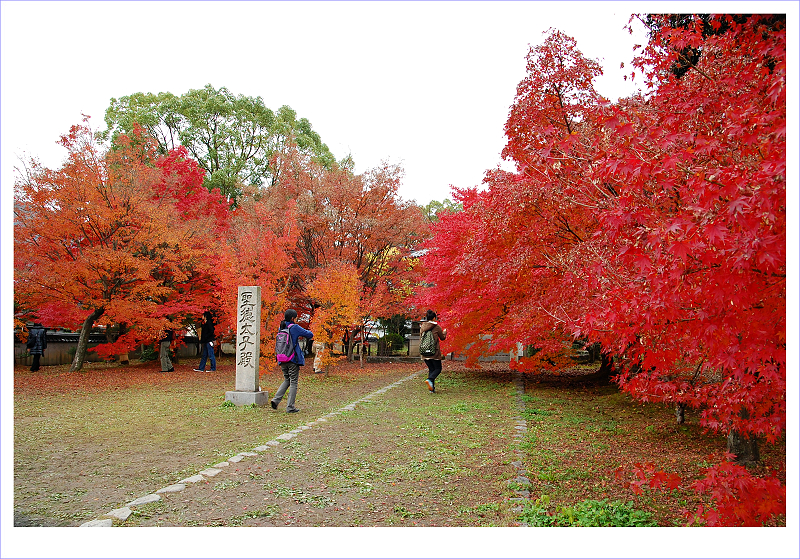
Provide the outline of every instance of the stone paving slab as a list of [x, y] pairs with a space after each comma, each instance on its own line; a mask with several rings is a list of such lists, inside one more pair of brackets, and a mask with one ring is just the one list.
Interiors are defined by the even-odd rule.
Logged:
[[80, 527], [113, 527], [113, 520], [109, 518], [107, 519], [97, 519], [81, 524]]
[[115, 518], [124, 522], [129, 519], [127, 518], [134, 512], [128, 507], [124, 507], [112, 510], [103, 515], [104, 518], [109, 517], [113, 519]]
[[[524, 456], [520, 446], [527, 433], [527, 421], [519, 416], [515, 416], [515, 430], [518, 431], [511, 436], [517, 441], [517, 447], [514, 451], [518, 459], [511, 463], [517, 470], [517, 478], [509, 481], [509, 485], [515, 483], [521, 485], [525, 485], [530, 483], [527, 471], [524, 466], [523, 460]], [[512, 377], [516, 392], [516, 405], [520, 413], [525, 411], [525, 403], [523, 399], [525, 388], [523, 377], [521, 373], [517, 372], [512, 372]], [[513, 492], [518, 496], [509, 498], [509, 501], [523, 503], [529, 500], [530, 496], [530, 492], [524, 488]], [[516, 512], [521, 512], [525, 507], [519, 506], [512, 509]], [[523, 527], [528, 525], [522, 522]]]
[[277, 440], [272, 440], [268, 441], [263, 445], [257, 447], [253, 449], [254, 451], [259, 452], [263, 452], [267, 450], [271, 447], [272, 447], [276, 446], [280, 444]]
[[132, 509], [126, 506], [121, 508], [115, 509], [105, 514], [104, 517], [110, 517], [113, 519], [117, 519], [121, 521], [125, 521], [133, 513]]
[[127, 504], [128, 508], [129, 507], [155, 502], [161, 500], [160, 495], [156, 494], [151, 494], [139, 498], [134, 500]]
[[186, 488], [186, 484], [180, 483], [176, 483], [163, 488], [156, 491], [156, 494], [169, 493], [174, 493], [182, 491]]
[[201, 475], [197, 474], [195, 475], [184, 479], [179, 481], [178, 483], [196, 483], [200, 482], [205, 481], [205, 478]]

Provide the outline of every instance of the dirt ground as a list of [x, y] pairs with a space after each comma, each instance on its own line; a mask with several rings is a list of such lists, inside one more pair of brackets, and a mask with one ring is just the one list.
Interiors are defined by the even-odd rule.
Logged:
[[[167, 407], [169, 386], [145, 383], [129, 390], [118, 380], [92, 395], [91, 409], [63, 406], [52, 420], [44, 417], [59, 399], [59, 394], [46, 394], [38, 407], [19, 413], [14, 445], [27, 451], [15, 457], [15, 526], [76, 526], [201, 471], [207, 467], [299, 427], [298, 436], [226, 467], [215, 477], [188, 486], [182, 492], [162, 494], [162, 501], [133, 507], [134, 513], [120, 526], [516, 526], [507, 498], [514, 496], [507, 483], [517, 475], [513, 466], [514, 398], [509, 372], [467, 371], [458, 367], [441, 375], [435, 395], [426, 390], [423, 373], [323, 421], [315, 420], [422, 369], [417, 364], [374, 372], [360, 381], [343, 383], [341, 391], [330, 390], [331, 379], [306, 379], [301, 391], [302, 413], [287, 415], [282, 409], [228, 410], [216, 403], [197, 403], [190, 411], [193, 419], [204, 414], [210, 417], [206, 430], [217, 424], [231, 432], [208, 432], [208, 437], [182, 434], [179, 415], [160, 414], [157, 394], [164, 392]], [[122, 425], [113, 423], [115, 394], [119, 406], [136, 407], [140, 391], [148, 406], [134, 416], [143, 423], [133, 431], [153, 430], [159, 437], [126, 444]], [[213, 418], [230, 414], [222, 421]], [[119, 421], [131, 422], [130, 415]]]
[[[222, 462], [218, 475], [188, 485], [183, 491], [162, 494], [158, 502], [133, 506], [129, 518], [113, 521], [117, 527], [227, 527], [250, 526], [293, 527], [446, 527], [518, 526], [526, 517], [514, 500], [521, 492], [531, 494], [524, 507], [546, 494], [553, 510], [589, 499], [632, 501], [636, 509], [650, 513], [660, 526], [684, 525], [684, 511], [697, 507], [698, 497], [685, 490], [634, 495], [618, 475], [634, 465], [658, 459], [690, 481], [724, 451], [724, 439], [705, 433], [694, 414], [687, 416], [687, 425], [675, 425], [670, 409], [654, 404], [636, 404], [612, 385], [553, 384], [525, 377], [525, 395], [520, 395], [507, 365], [494, 364], [477, 371], [447, 361], [435, 394], [428, 392], [419, 363], [341, 367], [335, 375], [303, 375], [298, 401], [302, 413], [288, 415], [283, 409], [226, 406], [223, 397], [236, 376], [232, 362], [220, 364], [216, 375], [192, 372], [190, 363], [165, 376], [154, 365], [88, 370], [76, 375], [52, 368], [38, 373], [15, 370], [14, 443], [14, 526], [78, 526]], [[785, 441], [762, 449], [767, 467], [785, 465]], [[262, 375], [261, 384], [274, 390], [281, 378], [278, 372]], [[267, 448], [237, 462], [228, 459], [262, 446]], [[521, 421], [527, 431], [518, 438]], [[297, 436], [281, 441], [286, 432]], [[785, 517], [774, 522], [785, 527]]]
[[[162, 501], [140, 507], [124, 526], [444, 526], [515, 525], [504, 499], [511, 494], [505, 485], [514, 476], [510, 443], [512, 428], [507, 387], [496, 383], [490, 397], [498, 404], [490, 404], [494, 413], [477, 413], [462, 403], [462, 395], [475, 389], [469, 385], [485, 385], [487, 378], [461, 376], [456, 379], [443, 377], [435, 394], [426, 391], [420, 376], [322, 422], [309, 422], [297, 436], [253, 457], [222, 467], [219, 475], [188, 487], [184, 491], [165, 495]], [[453, 430], [453, 412], [459, 413], [475, 432], [465, 437]]]

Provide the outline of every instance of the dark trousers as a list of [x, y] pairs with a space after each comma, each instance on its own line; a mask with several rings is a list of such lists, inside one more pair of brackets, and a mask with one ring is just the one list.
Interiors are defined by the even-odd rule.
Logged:
[[429, 371], [428, 378], [431, 382], [435, 381], [435, 380], [442, 371], [442, 361], [433, 359], [424, 359]]
[[33, 354], [33, 360], [32, 365], [30, 369], [32, 371], [38, 371], [40, 367], [40, 361], [41, 355], [39, 354]]

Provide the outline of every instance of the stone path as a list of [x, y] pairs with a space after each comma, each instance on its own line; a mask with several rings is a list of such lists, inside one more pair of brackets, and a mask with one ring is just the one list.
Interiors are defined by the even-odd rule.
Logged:
[[184, 490], [190, 484], [201, 482], [214, 477], [221, 473], [224, 468], [241, 461], [248, 457], [253, 457], [268, 450], [273, 446], [279, 445], [281, 441], [291, 440], [301, 433], [312, 428], [317, 424], [326, 422], [331, 418], [344, 412], [354, 410], [357, 405], [368, 401], [409, 380], [417, 377], [421, 372], [417, 372], [398, 381], [371, 393], [339, 409], [286, 433], [279, 435], [265, 444], [254, 448], [253, 451], [245, 451], [231, 457], [226, 460], [187, 478], [181, 480], [176, 483], [160, 489], [154, 493], [135, 499], [123, 507], [109, 511], [99, 518], [83, 523], [80, 527], [112, 527], [114, 520], [125, 521], [130, 517], [135, 507], [161, 500], [161, 494], [179, 492]]
[[[408, 381], [417, 378], [426, 371], [419, 371], [390, 384], [336, 410], [285, 433], [281, 434], [261, 445], [250, 450], [241, 452], [193, 475], [134, 500], [119, 508], [110, 511], [93, 520], [83, 523], [80, 527], [103, 527], [120, 526], [130, 517], [138, 507], [159, 501], [169, 494], [181, 493], [194, 484], [205, 485], [208, 480], [212, 479], [228, 470], [233, 466], [249, 460], [255, 460], [264, 453], [301, 435], [306, 431], [318, 428], [343, 413], [354, 411], [357, 407], [377, 398]], [[520, 446], [527, 429], [526, 422], [518, 415], [513, 418], [514, 426], [514, 451], [517, 459], [511, 463], [515, 470], [515, 474], [508, 482], [516, 496], [511, 498], [517, 509], [529, 495], [527, 491], [514, 488], [528, 483], [527, 475]], [[514, 374], [513, 379], [517, 391], [516, 400], [518, 410], [525, 408], [522, 399], [524, 388], [521, 374]]]
[[[524, 456], [522, 450], [521, 445], [527, 433], [527, 422], [520, 414], [514, 417], [516, 433], [514, 434], [515, 442], [515, 453], [518, 459], [511, 464], [517, 468], [517, 477], [511, 482], [515, 487], [526, 486], [531, 482], [528, 476], [527, 470], [524, 465]], [[516, 400], [517, 408], [521, 413], [525, 408], [523, 397], [525, 390], [523, 375], [519, 372], [513, 370], [512, 377], [516, 390]], [[518, 512], [522, 510], [522, 503], [530, 498], [530, 491], [523, 489], [513, 489], [517, 496], [510, 499], [519, 504], [513, 510]]]

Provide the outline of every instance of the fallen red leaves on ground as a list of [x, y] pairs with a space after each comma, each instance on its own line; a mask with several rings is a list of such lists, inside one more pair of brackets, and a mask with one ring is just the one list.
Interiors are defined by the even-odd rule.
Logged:
[[[198, 372], [193, 370], [198, 364], [194, 361], [184, 361], [176, 365], [173, 372], [161, 372], [159, 361], [121, 365], [117, 363], [89, 363], [79, 372], [69, 372], [69, 365], [45, 366], [36, 372], [32, 372], [23, 367], [16, 367], [14, 373], [14, 389], [16, 393], [69, 393], [77, 391], [89, 391], [93, 392], [128, 388], [214, 380], [221, 377], [230, 378], [233, 385], [235, 374], [235, 366], [233, 358], [218, 358], [216, 372]], [[370, 377], [389, 367], [398, 370], [407, 370], [409, 374], [425, 367], [422, 363], [364, 363], [344, 361], [332, 368], [329, 373], [329, 378], [345, 378]], [[282, 375], [279, 367], [274, 364], [261, 367], [261, 378]], [[301, 369], [301, 374], [322, 377], [311, 372], [311, 368], [307, 366]]]

